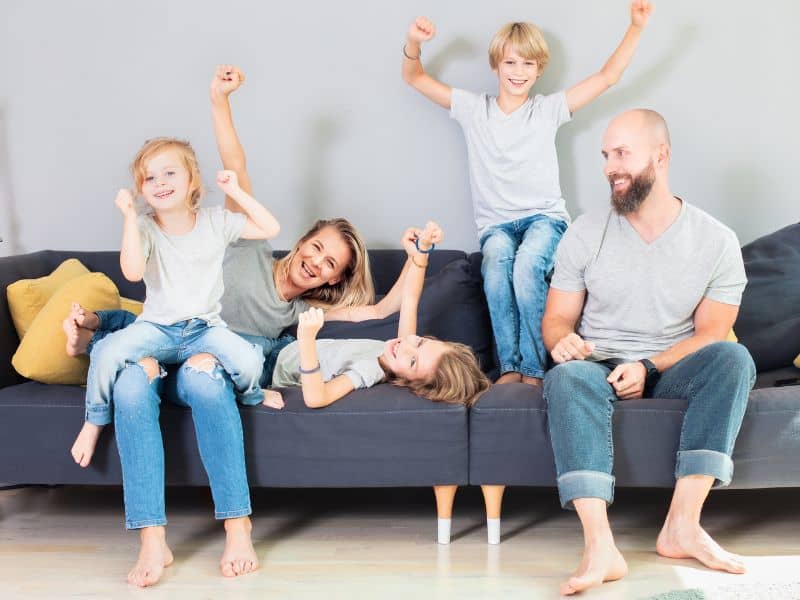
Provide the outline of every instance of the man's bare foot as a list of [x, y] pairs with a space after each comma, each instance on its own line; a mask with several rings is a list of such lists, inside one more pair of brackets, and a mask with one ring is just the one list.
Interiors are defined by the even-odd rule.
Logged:
[[562, 595], [571, 595], [599, 585], [605, 582], [621, 579], [628, 573], [628, 567], [622, 555], [616, 547], [613, 538], [609, 536], [608, 538], [600, 539], [593, 542], [587, 542], [581, 563], [574, 575], [567, 581], [561, 585], [560, 591]]
[[71, 453], [76, 463], [83, 467], [87, 467], [90, 463], [92, 457], [101, 431], [103, 426], [96, 425], [88, 422], [85, 422], [71, 449]]
[[252, 525], [249, 517], [225, 519], [226, 541], [225, 549], [220, 562], [222, 574], [226, 577], [233, 577], [253, 572], [259, 568], [258, 558], [252, 544], [251, 535]]
[[522, 382], [522, 377], [520, 373], [516, 372], [507, 372], [500, 376], [495, 382], [496, 384], [517, 383]]
[[522, 383], [536, 387], [541, 388], [543, 385], [543, 381], [541, 378], [524, 376], [522, 378]]
[[77, 303], [72, 303], [70, 312], [68, 316], [63, 322], [63, 328], [67, 336], [66, 351], [67, 355], [74, 357], [85, 353], [88, 345], [92, 338], [94, 331], [99, 325], [99, 319], [95, 313], [87, 311]]
[[738, 574], [745, 573], [745, 565], [742, 557], [728, 552], [718, 545], [698, 523], [692, 520], [685, 520], [668, 517], [658, 537], [656, 547], [658, 554], [665, 557], [678, 559], [693, 558], [712, 569]]
[[164, 526], [142, 528], [140, 533], [141, 547], [137, 562], [127, 577], [128, 582], [139, 587], [146, 587], [151, 586], [158, 582], [163, 574], [164, 568], [171, 565], [173, 561], [173, 556], [166, 542], [166, 535]]

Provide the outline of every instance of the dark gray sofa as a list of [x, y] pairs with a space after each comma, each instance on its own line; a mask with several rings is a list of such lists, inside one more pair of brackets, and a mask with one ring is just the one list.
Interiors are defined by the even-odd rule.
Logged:
[[[281, 411], [261, 407], [241, 407], [249, 480], [252, 486], [281, 487], [326, 487], [500, 485], [554, 486], [555, 473], [543, 399], [538, 391], [521, 384], [493, 387], [470, 409], [432, 403], [388, 384], [356, 392], [327, 408], [315, 410], [305, 408], [298, 390], [285, 391], [286, 407]], [[18, 342], [3, 292], [0, 296], [0, 454], [0, 482], [27, 484], [121, 484], [121, 475], [112, 433], [105, 431], [91, 467], [82, 469], [73, 463], [68, 450], [83, 420], [83, 389], [75, 386], [44, 385], [22, 379], [9, 364]], [[752, 488], [800, 485], [800, 386], [771, 387], [775, 380], [800, 376], [800, 369], [787, 367], [760, 373], [736, 448], [733, 487]], [[471, 344], [487, 373], [497, 374], [489, 320], [481, 289], [479, 254], [437, 250], [433, 256], [419, 314], [421, 333]], [[616, 476], [618, 485], [633, 487], [672, 487], [675, 454], [685, 402], [644, 399], [619, 403], [615, 414]], [[118, 286], [123, 297], [142, 298], [143, 286], [125, 281], [120, 272], [117, 252], [46, 251], [0, 259], [0, 290], [17, 279], [45, 276], [67, 257], [77, 257], [91, 270], [104, 271]], [[188, 410], [164, 403], [161, 417], [166, 449], [166, 480], [169, 485], [207, 485]], [[326, 324], [319, 337], [370, 337], [382, 340], [396, 335], [397, 316], [380, 321]], [[405, 256], [401, 250], [370, 251], [377, 293], [386, 293], [401, 269]]]

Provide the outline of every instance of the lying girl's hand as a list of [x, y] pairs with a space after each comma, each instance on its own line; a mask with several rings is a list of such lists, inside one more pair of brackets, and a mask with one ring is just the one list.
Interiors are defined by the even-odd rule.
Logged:
[[273, 390], [267, 390], [263, 390], [264, 394], [264, 400], [262, 401], [262, 405], [276, 409], [280, 409], [284, 408], [285, 404], [281, 393]]
[[430, 249], [432, 245], [441, 243], [443, 237], [443, 233], [439, 225], [433, 221], [429, 221], [424, 229], [419, 236], [419, 248], [422, 250], [426, 250]]
[[309, 339], [314, 339], [324, 323], [324, 312], [321, 308], [312, 307], [299, 315], [297, 330], [297, 334], [298, 340]]
[[231, 196], [241, 189], [238, 183], [238, 176], [233, 170], [222, 170], [217, 173], [217, 185], [229, 196]]
[[418, 228], [412, 227], [405, 230], [401, 239], [401, 244], [408, 256], [412, 256], [418, 254], [415, 241], [422, 235], [422, 230]]

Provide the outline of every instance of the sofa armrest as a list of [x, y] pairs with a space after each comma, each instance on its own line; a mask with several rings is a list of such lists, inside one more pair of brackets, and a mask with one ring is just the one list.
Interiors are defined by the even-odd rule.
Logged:
[[10, 314], [7, 299], [6, 289], [8, 285], [20, 279], [41, 277], [49, 273], [51, 269], [48, 251], [42, 251], [34, 253], [0, 258], [0, 388], [16, 384], [25, 381], [14, 369], [11, 364], [11, 359], [19, 344], [19, 340]]

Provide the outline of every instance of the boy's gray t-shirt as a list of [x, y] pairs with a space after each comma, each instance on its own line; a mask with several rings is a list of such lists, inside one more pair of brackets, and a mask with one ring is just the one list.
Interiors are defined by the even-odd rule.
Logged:
[[[384, 380], [385, 374], [378, 360], [384, 349], [385, 342], [367, 339], [320, 339], [315, 341], [323, 381], [327, 382], [340, 375], [345, 375], [351, 379], [355, 389], [368, 388]], [[299, 343], [295, 341], [284, 347], [278, 355], [273, 373], [272, 385], [276, 387], [301, 386]]]
[[636, 360], [662, 352], [694, 333], [693, 313], [703, 298], [738, 306], [747, 281], [738, 240], [734, 232], [700, 209], [683, 201], [677, 220], [658, 238], [648, 245], [625, 218], [614, 211], [583, 215], [567, 230], [558, 247], [551, 287], [565, 291], [586, 291], [586, 297], [577, 332], [582, 338], [596, 345], [590, 360], [613, 358]]
[[246, 222], [246, 217], [219, 207], [198, 208], [194, 229], [183, 235], [169, 235], [160, 228], [150, 214], [138, 217], [137, 222], [146, 263], [143, 280], [146, 286], [146, 299], [138, 319], [160, 324], [167, 325], [194, 318], [202, 319], [212, 325], [225, 325], [220, 316], [220, 300], [223, 294], [222, 264], [227, 246], [239, 238]]
[[276, 289], [273, 271], [274, 260], [272, 246], [265, 240], [241, 240], [229, 246], [225, 255], [223, 270], [225, 290], [222, 300], [222, 316], [232, 330], [241, 333], [277, 339], [285, 328], [297, 323], [299, 314], [308, 309], [308, 304], [298, 297], [289, 301], [281, 299]]
[[569, 222], [570, 218], [561, 192], [555, 140], [558, 127], [571, 119], [565, 92], [534, 96], [508, 116], [499, 108], [495, 97], [452, 88], [450, 116], [462, 126], [467, 147], [471, 191], [477, 228], [480, 236], [491, 226], [538, 214]]

